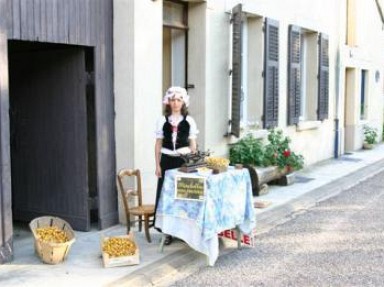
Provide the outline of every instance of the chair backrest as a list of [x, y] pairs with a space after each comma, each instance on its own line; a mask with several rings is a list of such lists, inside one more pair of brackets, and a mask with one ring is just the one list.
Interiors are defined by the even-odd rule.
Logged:
[[[138, 206], [142, 206], [142, 196], [141, 177], [140, 170], [138, 169], [123, 169], [118, 172], [117, 178], [121, 195], [123, 200], [124, 207], [127, 214], [128, 213], [129, 215], [129, 206], [128, 199], [129, 201], [129, 196], [137, 196], [138, 200]], [[130, 178], [134, 177], [135, 181], [134, 186], [133, 188], [125, 188], [124, 185], [124, 181], [125, 177]]]

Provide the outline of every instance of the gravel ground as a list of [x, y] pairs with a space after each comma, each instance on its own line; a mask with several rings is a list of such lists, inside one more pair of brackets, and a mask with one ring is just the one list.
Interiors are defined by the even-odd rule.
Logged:
[[346, 191], [335, 197], [320, 203], [315, 207], [296, 215], [294, 219], [281, 225], [267, 233], [257, 236], [255, 248], [244, 248], [228, 255], [219, 257], [215, 267], [206, 267], [201, 269], [196, 273], [175, 283], [171, 286], [384, 286], [384, 172], [374, 177]]

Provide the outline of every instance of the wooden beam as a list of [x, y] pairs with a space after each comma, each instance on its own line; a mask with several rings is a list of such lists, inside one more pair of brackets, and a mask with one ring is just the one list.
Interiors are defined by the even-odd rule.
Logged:
[[8, 35], [8, 17], [10, 13], [11, 6], [8, 5], [7, 0], [0, 0], [0, 84], [0, 138], [0, 264], [12, 260], [12, 241], [13, 236], [12, 213], [11, 188], [11, 177], [10, 150], [9, 141], [10, 137], [9, 126], [9, 96], [8, 53]]

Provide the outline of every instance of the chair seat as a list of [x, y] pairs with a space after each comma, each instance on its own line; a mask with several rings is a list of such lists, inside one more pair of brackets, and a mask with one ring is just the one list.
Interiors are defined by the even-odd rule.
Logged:
[[129, 213], [133, 215], [145, 215], [143, 214], [153, 215], [155, 212], [155, 205], [141, 205], [143, 206], [134, 207], [129, 209]]

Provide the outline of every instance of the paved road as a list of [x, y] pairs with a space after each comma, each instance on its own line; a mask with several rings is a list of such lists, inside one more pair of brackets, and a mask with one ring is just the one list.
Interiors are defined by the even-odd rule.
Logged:
[[206, 267], [201, 269], [196, 273], [176, 283], [172, 286], [344, 286], [384, 286], [384, 172], [374, 177], [335, 197], [321, 203], [309, 210], [297, 215], [294, 219], [281, 225], [266, 233], [258, 236], [255, 249], [245, 248], [225, 256], [221, 256], [213, 268]]

